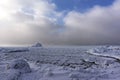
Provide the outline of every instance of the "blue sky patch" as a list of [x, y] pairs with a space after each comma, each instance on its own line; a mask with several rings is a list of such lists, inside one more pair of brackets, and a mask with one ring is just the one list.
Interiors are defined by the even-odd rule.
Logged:
[[55, 3], [57, 6], [57, 10], [59, 11], [63, 11], [64, 10], [69, 11], [74, 10], [82, 12], [88, 10], [90, 8], [91, 8], [96, 5], [103, 6], [108, 6], [112, 4], [115, 0], [52, 0], [54, 4]]

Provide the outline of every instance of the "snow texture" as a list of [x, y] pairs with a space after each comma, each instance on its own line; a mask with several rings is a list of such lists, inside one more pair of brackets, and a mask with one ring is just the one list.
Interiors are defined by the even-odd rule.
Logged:
[[32, 46], [33, 47], [42, 47], [42, 44], [41, 43], [37, 43]]
[[22, 59], [18, 59], [16, 60], [15, 60], [9, 64], [8, 63], [8, 67], [7, 65], [8, 69], [12, 69], [17, 70], [21, 73], [23, 74], [24, 73], [30, 73], [31, 71], [29, 64], [24, 60]]
[[120, 78], [120, 47], [118, 46], [98, 46], [92, 47], [92, 46], [89, 48], [77, 47], [69, 48], [65, 47], [59, 48], [46, 48], [29, 47], [15, 48], [0, 48], [0, 80], [119, 80]]

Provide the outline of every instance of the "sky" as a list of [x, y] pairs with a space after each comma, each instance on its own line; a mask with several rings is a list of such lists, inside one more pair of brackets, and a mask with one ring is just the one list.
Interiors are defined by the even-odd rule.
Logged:
[[120, 31], [120, 0], [4, 0], [0, 1], [0, 44], [1, 46], [24, 45], [30, 45], [35, 43], [38, 42], [42, 43], [44, 45], [69, 45], [67, 46], [76, 45], [106, 45], [110, 44], [115, 45], [119, 45], [120, 43], [120, 35], [119, 37]]
[[82, 12], [84, 12], [89, 9], [95, 6], [96, 5], [103, 6], [107, 6], [111, 5], [114, 1], [115, 0], [68, 0], [70, 1], [66, 0], [53, 0], [51, 1], [57, 5], [57, 10], [59, 11], [68, 10], [69, 11], [74, 10]]

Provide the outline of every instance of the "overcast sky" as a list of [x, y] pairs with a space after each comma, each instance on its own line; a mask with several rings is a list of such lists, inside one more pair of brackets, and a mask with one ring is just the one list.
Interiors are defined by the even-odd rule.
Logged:
[[32, 44], [36, 42], [40, 42], [44, 45], [82, 45], [86, 44], [84, 45], [94, 44], [92, 45], [99, 44], [120, 44], [120, 0], [1, 0], [0, 3], [0, 44], [1, 46], [10, 45], [28, 45]]

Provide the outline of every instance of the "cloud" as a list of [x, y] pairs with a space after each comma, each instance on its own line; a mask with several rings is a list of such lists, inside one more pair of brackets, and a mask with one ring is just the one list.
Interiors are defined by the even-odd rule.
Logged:
[[119, 33], [120, 27], [120, 22], [119, 24], [120, 18], [120, 0], [116, 0], [116, 2], [114, 2], [111, 6], [105, 7], [97, 6], [97, 5], [92, 8], [86, 12], [84, 13], [82, 13], [74, 11], [69, 12], [67, 16], [64, 19], [65, 25], [66, 27], [67, 25], [66, 30], [64, 34], [67, 34], [63, 36], [67, 36], [68, 42], [71, 43], [69, 42], [74, 42], [74, 44], [120, 44], [120, 36], [119, 38], [120, 31]]
[[[40, 42], [46, 45], [71, 45], [90, 44], [120, 44], [120, 36], [119, 38], [120, 31], [119, 33], [120, 27], [120, 0], [116, 0], [111, 6], [104, 7], [96, 5], [95, 6], [84, 13], [79, 12], [75, 11], [70, 11], [66, 13], [68, 14], [64, 14], [64, 11], [60, 12], [56, 11], [57, 5], [56, 5], [49, 0], [2, 0], [4, 1], [0, 1], [0, 26], [0, 44], [3, 45], [20, 45], [31, 44], [35, 42]], [[60, 23], [63, 22], [62, 24]]]
[[[1, 19], [0, 20], [1, 27], [0, 28], [0, 44], [4, 44], [6, 45], [11, 44], [15, 45], [16, 44], [28, 44], [32, 43], [36, 41], [39, 41], [44, 42], [46, 38], [49, 39], [48, 37], [49, 37], [54, 33], [58, 26], [57, 24], [56, 26], [56, 17], [61, 17], [57, 15], [62, 14], [60, 13], [57, 14], [57, 12], [55, 10], [56, 7], [55, 4], [50, 2], [51, 1], [43, 0], [14, 0], [8, 1], [10, 0], [5, 0], [1, 2], [0, 1], [1, 6], [0, 4], [1, 11], [0, 15]], [[53, 15], [55, 16], [52, 16]]]

